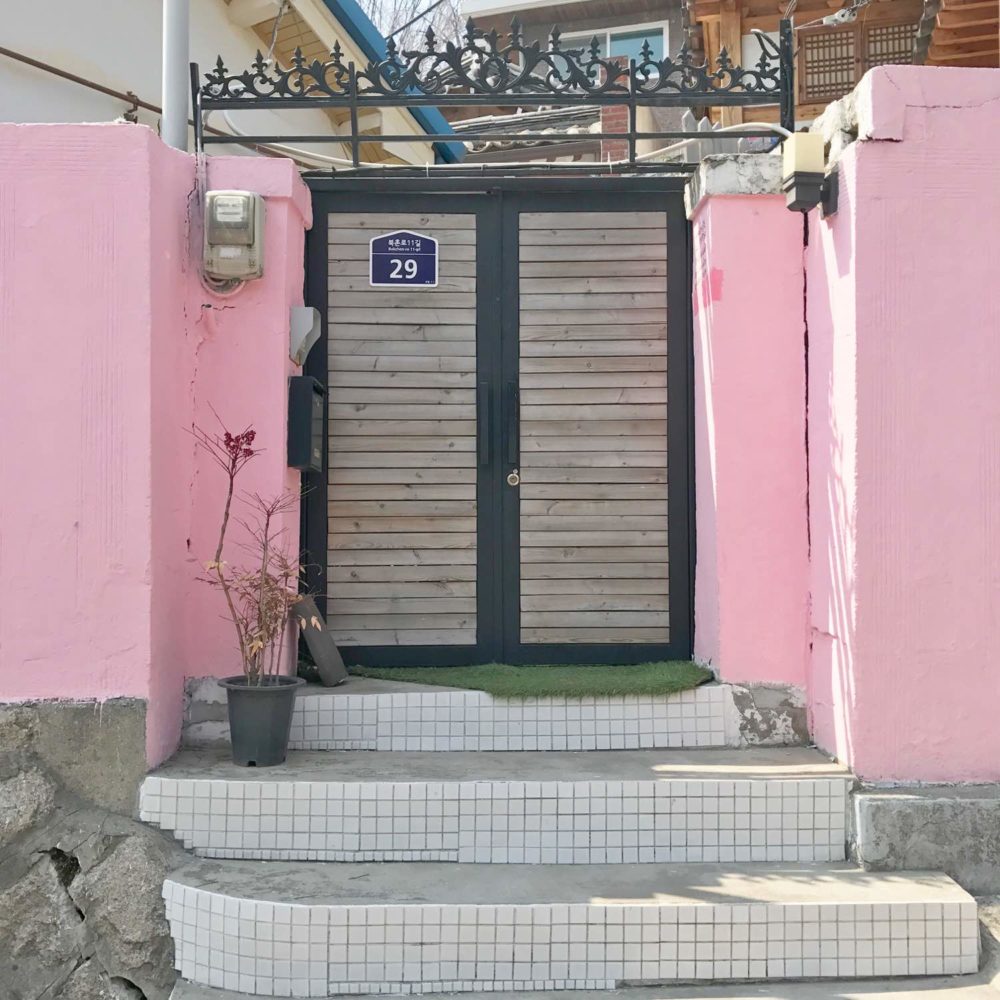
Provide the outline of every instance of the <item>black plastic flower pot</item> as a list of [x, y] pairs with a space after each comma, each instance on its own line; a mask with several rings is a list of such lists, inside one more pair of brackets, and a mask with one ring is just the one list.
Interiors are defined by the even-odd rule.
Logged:
[[297, 689], [306, 682], [298, 677], [279, 676], [265, 679], [260, 685], [248, 683], [244, 675], [220, 679], [219, 684], [226, 689], [233, 761], [240, 766], [256, 767], [273, 766], [283, 763], [286, 758], [292, 716]]

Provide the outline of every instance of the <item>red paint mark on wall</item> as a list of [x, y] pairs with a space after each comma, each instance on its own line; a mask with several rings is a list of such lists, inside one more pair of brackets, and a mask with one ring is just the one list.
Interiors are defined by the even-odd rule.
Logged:
[[722, 301], [723, 271], [718, 268], [711, 268], [707, 274], [702, 273], [694, 290], [693, 299], [693, 311], [696, 316], [702, 308], [707, 307], [710, 303]]

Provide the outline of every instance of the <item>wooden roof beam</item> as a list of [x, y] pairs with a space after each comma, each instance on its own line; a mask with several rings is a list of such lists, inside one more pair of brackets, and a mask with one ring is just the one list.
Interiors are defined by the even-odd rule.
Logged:
[[943, 46], [932, 43], [929, 48], [928, 54], [930, 58], [937, 62], [948, 62], [970, 58], [1000, 57], [1000, 38], [995, 37], [989, 42], [958, 46]]
[[989, 11], [940, 11], [937, 16], [936, 23], [939, 28], [952, 29], [966, 27], [974, 27], [988, 25], [997, 25], [999, 19], [996, 5], [993, 5], [992, 15]]

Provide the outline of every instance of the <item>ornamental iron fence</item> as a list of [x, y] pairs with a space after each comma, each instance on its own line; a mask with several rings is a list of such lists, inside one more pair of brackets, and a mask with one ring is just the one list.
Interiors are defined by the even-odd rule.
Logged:
[[[346, 59], [338, 42], [327, 60], [306, 60], [299, 48], [286, 68], [259, 53], [248, 69], [232, 73], [220, 57], [203, 79], [196, 64], [191, 67], [196, 149], [215, 143], [341, 143], [350, 145], [354, 167], [361, 166], [360, 150], [364, 144], [476, 142], [480, 137], [474, 130], [427, 132], [423, 134], [363, 134], [359, 118], [372, 108], [513, 107], [549, 107], [579, 105], [624, 106], [629, 113], [626, 131], [589, 132], [590, 139], [626, 140], [628, 152], [626, 167], [676, 168], [677, 164], [640, 164], [635, 150], [639, 140], [691, 138], [688, 131], [639, 129], [639, 107], [746, 107], [778, 105], [780, 126], [790, 131], [794, 129], [794, 63], [792, 22], [782, 20], [777, 40], [755, 30], [762, 54], [752, 67], [737, 66], [725, 48], [721, 50], [714, 68], [694, 57], [685, 44], [677, 56], [657, 60], [646, 42], [637, 60], [603, 56], [596, 36], [587, 48], [563, 47], [559, 27], [553, 29], [546, 44], [525, 41], [519, 21], [513, 21], [508, 35], [478, 29], [470, 19], [459, 42], [442, 42], [429, 28], [423, 49], [400, 51], [389, 38], [385, 57], [360, 66]], [[205, 119], [212, 111], [255, 109], [341, 108], [350, 112], [349, 132], [320, 134], [206, 134]], [[490, 140], [575, 141], [579, 134], [513, 133], [508, 137], [490, 130]], [[747, 129], [741, 137], [774, 138], [774, 131]]]

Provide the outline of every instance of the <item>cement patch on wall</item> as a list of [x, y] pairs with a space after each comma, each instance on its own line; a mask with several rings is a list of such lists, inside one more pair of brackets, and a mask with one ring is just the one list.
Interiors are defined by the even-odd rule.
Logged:
[[853, 801], [854, 828], [851, 846], [852, 856], [868, 870], [943, 870], [970, 892], [984, 894], [1000, 892], [1000, 785], [970, 785], [863, 791], [855, 795]]
[[744, 746], [778, 746], [809, 745], [811, 741], [808, 726], [805, 694], [799, 689], [789, 685], [757, 684], [753, 685], [730, 685], [735, 708], [738, 715], [741, 741]]

